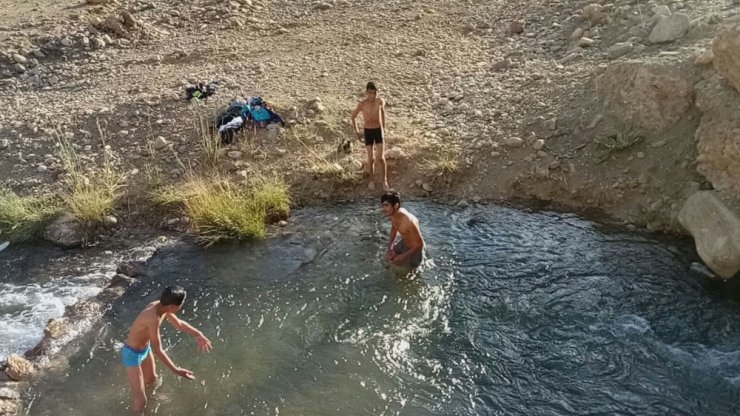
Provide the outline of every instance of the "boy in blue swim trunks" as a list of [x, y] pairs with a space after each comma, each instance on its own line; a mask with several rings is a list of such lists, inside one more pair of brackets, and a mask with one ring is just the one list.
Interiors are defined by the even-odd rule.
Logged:
[[157, 376], [154, 354], [169, 368], [176, 374], [182, 377], [193, 380], [194, 376], [191, 371], [183, 368], [177, 367], [162, 348], [160, 333], [160, 327], [163, 320], [167, 319], [173, 327], [195, 337], [200, 350], [204, 352], [210, 351], [212, 347], [211, 343], [201, 332], [184, 321], [178, 319], [175, 315], [181, 308], [186, 296], [185, 290], [178, 286], [169, 286], [164, 291], [159, 300], [148, 304], [135, 320], [130, 329], [129, 335], [122, 349], [122, 360], [125, 367], [133, 398], [133, 410], [136, 415], [142, 415], [147, 402], [145, 391], [145, 385], [155, 383]]

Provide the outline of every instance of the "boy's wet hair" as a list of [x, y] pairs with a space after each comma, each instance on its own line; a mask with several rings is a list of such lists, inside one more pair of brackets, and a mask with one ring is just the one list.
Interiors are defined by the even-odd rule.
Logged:
[[385, 192], [384, 192], [381, 197], [381, 204], [387, 202], [392, 205], [395, 205], [397, 202], [400, 206], [401, 201], [399, 192], [395, 190], [389, 190]]
[[377, 88], [374, 82], [370, 81], [372, 82], [368, 82], [366, 88], [367, 91], [377, 91]]
[[160, 304], [163, 306], [173, 305], [177, 306], [181, 306], [184, 301], [186, 296], [186, 292], [184, 288], [180, 286], [168, 286], [163, 292], [160, 298]]

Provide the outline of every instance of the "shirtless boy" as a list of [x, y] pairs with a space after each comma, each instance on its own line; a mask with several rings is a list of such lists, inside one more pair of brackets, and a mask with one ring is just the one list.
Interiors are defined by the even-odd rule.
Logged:
[[[385, 192], [381, 197], [381, 206], [385, 215], [390, 218], [392, 225], [389, 242], [386, 254], [386, 260], [396, 265], [408, 265], [414, 268], [418, 267], [423, 260], [425, 243], [421, 234], [418, 219], [404, 208], [401, 208], [400, 194], [397, 191], [391, 190]], [[395, 244], [397, 234], [401, 234], [401, 240]]]
[[164, 291], [159, 300], [148, 304], [135, 320], [130, 329], [129, 335], [122, 349], [122, 360], [127, 372], [128, 380], [132, 391], [134, 412], [137, 416], [142, 414], [146, 405], [145, 385], [154, 383], [157, 377], [154, 354], [169, 368], [177, 375], [191, 380], [195, 378], [191, 371], [183, 368], [177, 367], [163, 350], [160, 335], [160, 327], [163, 320], [167, 319], [173, 327], [195, 337], [200, 350], [204, 352], [210, 351], [212, 347], [211, 342], [199, 331], [184, 321], [178, 319], [175, 315], [181, 308], [186, 296], [185, 290], [178, 286], [169, 286]]
[[[375, 187], [374, 176], [374, 162], [376, 158], [383, 175], [383, 190], [388, 190], [387, 171], [383, 145], [383, 141], [385, 134], [385, 103], [383, 99], [378, 96], [378, 90], [373, 82], [368, 82], [366, 89], [367, 98], [359, 102], [355, 110], [352, 112], [351, 119], [352, 126], [361, 142], [363, 137], [367, 152], [367, 172], [369, 176], [368, 188], [373, 191]], [[359, 129], [356, 122], [357, 115], [362, 113], [364, 124], [364, 135], [360, 133]], [[373, 149], [375, 145], [376, 156], [374, 160]]]

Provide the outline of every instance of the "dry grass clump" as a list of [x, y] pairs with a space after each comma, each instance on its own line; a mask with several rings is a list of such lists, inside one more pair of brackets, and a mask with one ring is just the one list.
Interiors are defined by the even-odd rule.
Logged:
[[441, 177], [449, 177], [457, 173], [461, 170], [461, 156], [459, 146], [451, 143], [441, 145], [436, 145], [425, 151], [426, 156], [422, 161], [421, 169], [430, 176]]
[[105, 216], [114, 213], [116, 203], [121, 194], [125, 181], [125, 176], [117, 171], [113, 166], [109, 149], [105, 144], [104, 135], [101, 129], [101, 140], [103, 141], [104, 157], [101, 168], [93, 172], [85, 172], [82, 168], [77, 152], [72, 144], [60, 134], [58, 137], [59, 155], [68, 177], [68, 182], [66, 188], [62, 193], [62, 198], [74, 217], [80, 221], [90, 224], [102, 223]]

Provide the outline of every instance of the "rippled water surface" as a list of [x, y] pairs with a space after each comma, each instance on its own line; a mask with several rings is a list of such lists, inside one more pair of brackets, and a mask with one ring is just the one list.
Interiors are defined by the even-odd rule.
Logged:
[[419, 218], [428, 243], [429, 258], [415, 279], [407, 279], [381, 262], [389, 226], [378, 210], [355, 206], [297, 212], [288, 233], [262, 242], [224, 245], [207, 251], [181, 244], [154, 257], [147, 277], [116, 303], [94, 334], [77, 342], [68, 366], [31, 389], [29, 415], [128, 415], [129, 393], [118, 351], [134, 316], [168, 284], [183, 284], [190, 295], [181, 316], [202, 329], [215, 342], [212, 354], [199, 354], [194, 341], [166, 326], [162, 336], [175, 362], [196, 372], [196, 382], [179, 379], [159, 364], [161, 384], [150, 391], [149, 414], [180, 415], [740, 415], [740, 292], [736, 286], [711, 282], [690, 267], [694, 257], [688, 245], [657, 241], [645, 236], [608, 229], [569, 215], [523, 212], [498, 206], [463, 210], [428, 204], [408, 204]]

